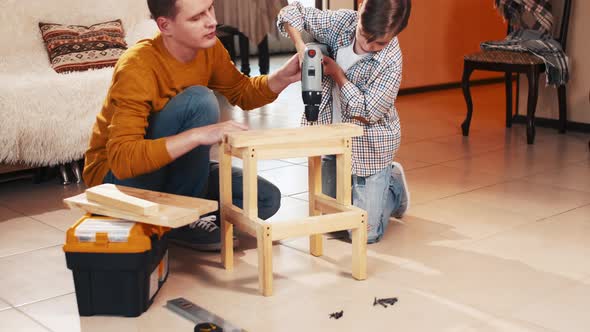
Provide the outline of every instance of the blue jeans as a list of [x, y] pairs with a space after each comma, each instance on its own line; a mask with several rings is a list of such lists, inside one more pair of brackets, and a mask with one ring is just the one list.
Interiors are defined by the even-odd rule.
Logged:
[[[403, 185], [395, 180], [392, 175], [392, 167], [388, 166], [380, 171], [368, 177], [363, 177], [352, 175], [352, 204], [368, 212], [368, 243], [374, 243], [379, 241], [382, 237], [389, 223], [389, 217], [401, 206], [401, 199], [403, 192]], [[335, 198], [336, 194], [336, 160], [335, 156], [324, 156], [322, 159], [322, 190], [324, 194]]]
[[[103, 183], [113, 183], [138, 188], [219, 201], [219, 168], [217, 163], [210, 161], [210, 146], [200, 145], [166, 166], [152, 172], [135, 177], [121, 180], [116, 178], [110, 170], [103, 180]], [[193, 85], [171, 99], [161, 111], [152, 113], [148, 119], [148, 126], [145, 139], [155, 139], [175, 135], [184, 131], [217, 123], [219, 119], [219, 107], [217, 99], [212, 91], [205, 87]], [[260, 219], [268, 219], [277, 212], [280, 206], [281, 193], [277, 187], [263, 178], [258, 177], [258, 211]], [[234, 167], [232, 171], [232, 196], [233, 203], [241, 208], [243, 203], [243, 187], [242, 170]]]

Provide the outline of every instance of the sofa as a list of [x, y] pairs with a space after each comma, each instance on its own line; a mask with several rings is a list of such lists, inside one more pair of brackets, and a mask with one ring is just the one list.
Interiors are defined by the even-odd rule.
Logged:
[[[74, 1], [58, 0], [1, 0], [0, 5], [0, 40], [3, 45], [0, 50], [0, 164], [26, 167], [37, 166], [57, 166], [70, 164], [75, 169], [78, 163], [72, 163], [82, 158], [87, 147], [93, 123], [100, 109], [110, 83], [113, 68], [108, 68], [63, 74], [58, 74], [51, 68], [48, 55], [37, 23], [44, 22], [83, 25], [89, 25], [116, 19], [122, 19], [127, 45], [133, 45], [140, 39], [153, 36], [157, 30], [157, 26], [149, 17], [146, 0], [78, 0]], [[14, 166], [1, 168], [14, 170]]]

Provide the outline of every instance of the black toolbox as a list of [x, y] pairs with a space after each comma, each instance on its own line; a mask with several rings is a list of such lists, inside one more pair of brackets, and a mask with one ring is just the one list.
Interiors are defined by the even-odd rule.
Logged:
[[67, 231], [66, 242], [63, 248], [66, 258], [67, 267], [72, 270], [79, 312], [80, 316], [105, 315], [114, 315], [132, 317], [137, 317], [147, 310], [168, 276], [168, 245], [167, 232], [170, 228], [88, 214], [80, 219]]

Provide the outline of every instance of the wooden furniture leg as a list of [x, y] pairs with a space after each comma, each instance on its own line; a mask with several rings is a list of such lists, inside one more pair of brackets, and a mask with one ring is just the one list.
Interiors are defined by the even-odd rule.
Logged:
[[232, 206], [232, 190], [231, 167], [231, 155], [226, 151], [227, 147], [227, 143], [221, 143], [219, 152], [219, 156], [220, 202], [221, 230], [221, 250], [222, 264], [226, 270], [233, 270], [233, 224], [230, 223], [227, 218], [225, 206]]
[[[316, 207], [315, 196], [322, 193], [321, 172], [321, 156], [308, 157], [308, 174], [309, 202], [309, 216], [316, 216], [320, 214]], [[323, 255], [323, 238], [322, 234], [314, 234], [310, 236], [310, 253], [314, 256], [318, 257]]]
[[269, 225], [265, 225], [257, 227], [257, 251], [258, 255], [259, 283], [259, 288], [264, 296], [272, 296], [273, 290], [272, 259], [272, 227]]

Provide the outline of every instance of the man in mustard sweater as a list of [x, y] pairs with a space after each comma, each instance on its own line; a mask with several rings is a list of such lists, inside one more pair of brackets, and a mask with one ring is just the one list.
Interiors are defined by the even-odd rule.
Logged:
[[[237, 71], [227, 52], [216, 36], [216, 21], [213, 0], [148, 0], [148, 7], [160, 30], [154, 38], [142, 40], [122, 54], [115, 68], [110, 88], [96, 121], [85, 157], [84, 180], [89, 187], [104, 183], [110, 183], [189, 196], [218, 199], [218, 166], [209, 160], [210, 146], [219, 142], [225, 133], [248, 129], [245, 125], [233, 121], [219, 122], [219, 106], [212, 90], [219, 92], [232, 104], [247, 110], [257, 108], [274, 101], [279, 93], [290, 84], [300, 79], [300, 70], [297, 56], [293, 57], [278, 70], [270, 75], [249, 78]], [[210, 216], [171, 232], [171, 239], [196, 249], [215, 250], [220, 248], [220, 229]], [[280, 205], [280, 190], [266, 180], [259, 178], [259, 218], [266, 219], [275, 214]], [[242, 170], [233, 169], [233, 200], [236, 205], [242, 205]]]

